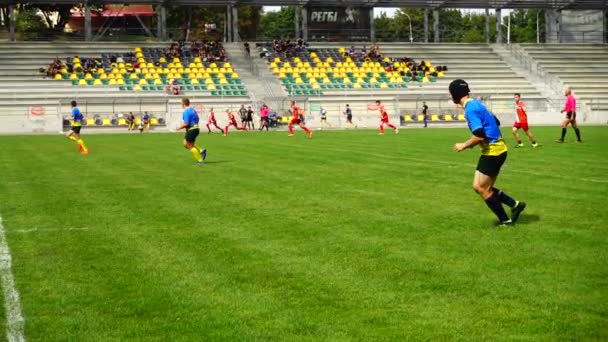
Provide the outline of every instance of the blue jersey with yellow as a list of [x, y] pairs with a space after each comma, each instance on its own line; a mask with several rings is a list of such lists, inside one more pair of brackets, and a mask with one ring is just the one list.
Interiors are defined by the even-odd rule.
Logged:
[[82, 113], [80, 111], [77, 107], [72, 108], [72, 112], [73, 126], [80, 126], [82, 125], [83, 117]]
[[199, 124], [199, 117], [195, 110], [191, 107], [189, 107], [184, 110], [183, 115], [183, 122], [187, 124], [187, 128], [188, 130], [193, 129], [198, 129], [199, 127], [198, 122]]
[[487, 109], [481, 101], [472, 99], [467, 99], [464, 104], [464, 110], [469, 129], [473, 132], [479, 129], [482, 129], [485, 135], [485, 139], [480, 145], [482, 155], [497, 156], [507, 151], [507, 147], [502, 138], [501, 132], [494, 117]]

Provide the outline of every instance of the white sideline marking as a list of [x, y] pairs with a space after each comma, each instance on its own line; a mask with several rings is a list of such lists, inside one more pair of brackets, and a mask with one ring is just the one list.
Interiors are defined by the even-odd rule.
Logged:
[[78, 231], [87, 230], [90, 228], [86, 227], [67, 227], [65, 228], [37, 228], [23, 229], [19, 229], [11, 230], [11, 233], [21, 233], [44, 232], [65, 231]]
[[0, 215], [0, 280], [3, 292], [6, 315], [7, 323], [7, 340], [10, 342], [25, 342], [24, 331], [24, 319], [22, 313], [19, 294], [14, 283], [14, 279], [11, 268], [11, 260], [12, 260], [9, 248], [5, 235], [4, 227], [2, 223], [2, 218]]

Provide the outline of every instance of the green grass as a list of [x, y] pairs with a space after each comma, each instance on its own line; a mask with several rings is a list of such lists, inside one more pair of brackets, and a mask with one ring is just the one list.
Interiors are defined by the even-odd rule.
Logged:
[[452, 152], [452, 144], [469, 138], [466, 129], [404, 130], [398, 135], [378, 136], [376, 131], [319, 132], [309, 141], [300, 130], [294, 139], [283, 133], [239, 133], [226, 137], [202, 134], [198, 142], [209, 149], [209, 163], [196, 167], [190, 154], [181, 147], [181, 134], [85, 135], [91, 155], [77, 155], [75, 144], [60, 136], [0, 136], [0, 209], [13, 258], [13, 270], [26, 321], [25, 332], [27, 340], [122, 341], [282, 340], [295, 341], [332, 340], [400, 341], [405, 340], [608, 340], [608, 178], [608, 128], [582, 127], [585, 144], [574, 144], [572, 130], [565, 145], [554, 144], [559, 128], [533, 128], [543, 147], [512, 149], [496, 186], [529, 204], [517, 227], [505, 230], [491, 229], [495, 218], [470, 187], [479, 151]]

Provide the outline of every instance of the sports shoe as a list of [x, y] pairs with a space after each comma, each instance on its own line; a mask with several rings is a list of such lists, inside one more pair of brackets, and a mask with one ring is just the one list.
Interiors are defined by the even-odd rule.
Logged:
[[309, 134], [308, 132], [308, 138], [312, 138], [313, 137], [313, 133], [311, 130]]
[[505, 221], [499, 221], [496, 223], [496, 227], [501, 228], [507, 228], [513, 226], [514, 222], [511, 220], [507, 220]]
[[524, 147], [523, 143], [520, 143], [516, 145], [516, 148], [519, 148]]
[[79, 153], [82, 155], [88, 155], [89, 153], [89, 151], [87, 150], [83, 150]]
[[200, 162], [196, 162], [196, 165], [202, 165], [206, 164], [202, 161]]
[[287, 136], [292, 137], [296, 134], [290, 134]]
[[558, 139], [554, 142], [559, 143], [564, 143], [564, 140], [560, 139]]
[[395, 134], [398, 134], [399, 132], [399, 128], [396, 128], [395, 130]]
[[380, 135], [384, 135], [384, 133], [382, 132], [380, 133], [378, 134]]
[[202, 159], [205, 160], [207, 156], [207, 151], [205, 147], [201, 152]]
[[537, 143], [535, 143], [531, 145], [533, 146], [531, 147], [535, 148], [539, 146], [539, 144]]
[[520, 202], [518, 201], [515, 206], [511, 210], [511, 218], [513, 222], [516, 222], [518, 219], [521, 213], [522, 213], [526, 206], [526, 203], [524, 202]]

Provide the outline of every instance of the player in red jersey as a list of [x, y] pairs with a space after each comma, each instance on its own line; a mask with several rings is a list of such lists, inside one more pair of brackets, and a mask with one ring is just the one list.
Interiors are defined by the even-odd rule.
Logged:
[[224, 129], [221, 128], [217, 123], [214, 112], [213, 108], [210, 108], [208, 121], [206, 125], [207, 129], [208, 129], [208, 133], [212, 133], [211, 126], [215, 126], [218, 129], [223, 133], [224, 133]]
[[532, 143], [532, 147], [537, 147], [538, 145], [533, 134], [529, 130], [526, 108], [524, 103], [521, 99], [521, 95], [519, 93], [515, 93], [514, 95], [516, 111], [516, 119], [513, 125], [512, 132], [515, 137], [517, 141], [516, 147], [522, 147], [524, 146], [518, 134], [518, 129], [523, 129], [526, 134]]
[[227, 109], [226, 112], [228, 116], [228, 125], [225, 127], [224, 132], [224, 136], [226, 136], [228, 135], [228, 131], [230, 126], [233, 126], [238, 129], [236, 130], [241, 130], [238, 125], [234, 115], [231, 110], [232, 109]]
[[381, 119], [379, 128], [380, 130], [380, 135], [384, 135], [384, 127], [385, 123], [388, 127], [394, 129], [395, 133], [398, 134], [399, 130], [396, 126], [391, 123], [390, 123], [388, 114], [385, 109], [385, 107], [381, 102], [380, 100], [376, 100], [375, 104], [371, 104], [367, 106], [370, 111], [374, 111], [376, 110], [380, 112]]
[[303, 121], [300, 117], [301, 113], [302, 115], [303, 110], [296, 105], [295, 101], [291, 101], [291, 109], [293, 117], [288, 125], [289, 132], [290, 132], [289, 136], [291, 137], [294, 136], [293, 124], [298, 124], [307, 134], [309, 138], [312, 138], [313, 132], [307, 127], [305, 125]]

